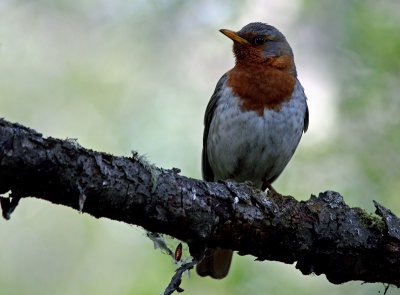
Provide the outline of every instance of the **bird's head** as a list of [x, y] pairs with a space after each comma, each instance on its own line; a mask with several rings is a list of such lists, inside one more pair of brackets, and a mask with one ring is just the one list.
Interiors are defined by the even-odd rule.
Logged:
[[294, 75], [296, 75], [296, 71], [293, 59], [293, 52], [284, 35], [277, 29], [273, 26], [258, 22], [254, 22], [247, 25], [237, 32], [225, 29], [219, 31], [234, 41], [233, 50], [237, 64], [265, 64], [280, 69], [289, 71]]

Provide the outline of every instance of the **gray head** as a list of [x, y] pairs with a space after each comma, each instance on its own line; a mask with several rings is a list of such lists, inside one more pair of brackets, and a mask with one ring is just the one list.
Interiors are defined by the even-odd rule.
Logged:
[[[224, 29], [220, 30], [222, 33], [234, 41], [233, 50], [238, 63], [244, 60], [248, 62], [252, 62], [259, 63], [283, 56], [286, 56], [293, 60], [293, 52], [284, 35], [276, 28], [270, 25], [258, 22], [254, 22], [243, 27], [240, 31], [236, 32]], [[293, 69], [294, 67], [294, 61], [293, 63]]]

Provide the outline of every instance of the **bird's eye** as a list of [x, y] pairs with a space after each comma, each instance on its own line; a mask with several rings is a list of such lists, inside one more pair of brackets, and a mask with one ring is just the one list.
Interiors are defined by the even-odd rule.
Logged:
[[262, 37], [256, 37], [254, 40], [255, 45], [263, 45], [265, 43], [265, 39]]

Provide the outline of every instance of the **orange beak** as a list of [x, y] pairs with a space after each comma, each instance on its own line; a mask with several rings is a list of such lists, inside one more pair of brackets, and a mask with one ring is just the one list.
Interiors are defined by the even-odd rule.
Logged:
[[247, 40], [239, 36], [236, 32], [226, 29], [221, 29], [220, 32], [235, 42], [237, 42], [243, 45], [248, 44], [250, 44]]

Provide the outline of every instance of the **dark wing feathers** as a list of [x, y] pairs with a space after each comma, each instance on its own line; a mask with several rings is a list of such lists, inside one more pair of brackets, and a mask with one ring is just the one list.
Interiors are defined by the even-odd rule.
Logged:
[[308, 130], [309, 122], [309, 111], [307, 103], [306, 104], [306, 110], [304, 120], [304, 125], [303, 130], [305, 134], [307, 130]]
[[217, 106], [217, 103], [220, 97], [220, 91], [227, 78], [225, 73], [220, 79], [217, 84], [213, 94], [208, 104], [205, 112], [204, 123], [203, 143], [202, 158], [202, 175], [204, 180], [209, 181], [214, 181], [214, 174], [208, 160], [207, 149], [207, 143], [210, 126], [214, 115], [215, 110]]

